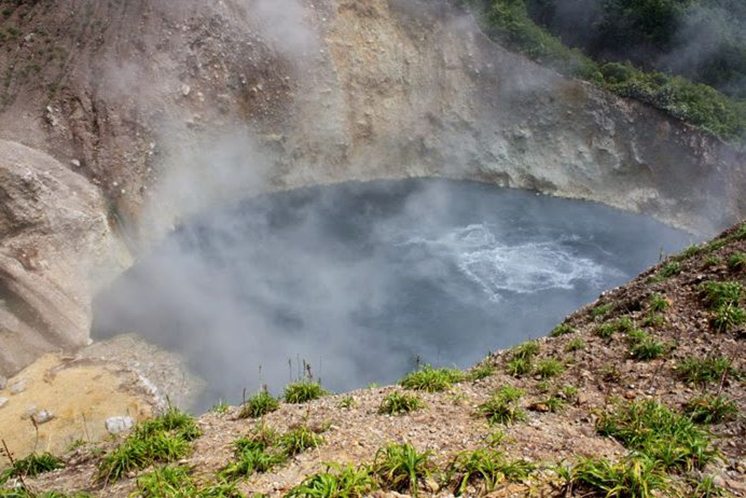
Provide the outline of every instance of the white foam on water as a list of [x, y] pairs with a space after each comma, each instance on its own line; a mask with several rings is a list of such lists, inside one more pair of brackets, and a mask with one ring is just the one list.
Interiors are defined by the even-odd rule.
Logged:
[[408, 239], [403, 245], [424, 245], [441, 256], [449, 257], [466, 277], [481, 287], [491, 300], [500, 301], [505, 292], [527, 294], [553, 289], [572, 289], [580, 281], [594, 284], [610, 277], [622, 275], [619, 271], [587, 258], [576, 255], [564, 243], [571, 241], [572, 237], [555, 240], [519, 243], [511, 245], [500, 242], [488, 228], [481, 224], [474, 224], [453, 231], [441, 237], [433, 239], [420, 236]]

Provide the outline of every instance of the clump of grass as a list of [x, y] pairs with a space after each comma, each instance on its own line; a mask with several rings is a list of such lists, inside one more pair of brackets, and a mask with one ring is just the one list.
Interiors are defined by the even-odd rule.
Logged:
[[[279, 401], [275, 398], [266, 390], [262, 390], [262, 391], [252, 396], [243, 404], [239, 413], [238, 417], [242, 419], [251, 418], [259, 418], [266, 414], [270, 413], [279, 409]], [[293, 393], [293, 396], [301, 397], [308, 394], [299, 392], [297, 393]]]
[[346, 395], [341, 398], [337, 404], [339, 408], [347, 409], [351, 409], [357, 406], [357, 403], [355, 399], [352, 395]]
[[652, 328], [658, 328], [662, 327], [665, 323], [665, 318], [661, 313], [649, 312], [644, 318], [642, 322], [642, 326]]
[[606, 363], [600, 368], [599, 372], [603, 381], [608, 382], [619, 383], [622, 379], [622, 373], [619, 369], [617, 365], [610, 363]]
[[512, 349], [509, 361], [505, 365], [506, 372], [510, 375], [517, 377], [528, 375], [533, 371], [533, 359], [540, 351], [540, 345], [535, 341], [528, 341]]
[[697, 245], [690, 245], [678, 254], [672, 258], [678, 261], [682, 261], [688, 259], [697, 255], [703, 252], [706, 249]]
[[411, 444], [390, 444], [378, 450], [372, 467], [372, 471], [384, 488], [401, 493], [409, 493], [417, 497], [421, 481], [426, 479], [434, 472], [434, 465], [431, 461], [431, 451], [419, 452]]
[[375, 489], [376, 485], [368, 467], [361, 467], [330, 465], [325, 471], [311, 476], [304, 480], [301, 484], [290, 490], [286, 496], [290, 498], [361, 498], [368, 495]]
[[490, 424], [498, 424], [509, 425], [525, 419], [525, 412], [519, 407], [517, 403], [523, 395], [523, 391], [517, 388], [510, 386], [504, 386], [497, 391], [489, 400], [478, 407], [479, 413], [486, 418]]
[[424, 404], [418, 396], [410, 394], [397, 392], [393, 392], [384, 397], [378, 409], [378, 414], [399, 415], [409, 413], [422, 408]]
[[585, 496], [601, 496], [621, 498], [652, 498], [658, 495], [658, 491], [665, 491], [669, 489], [670, 485], [667, 477], [654, 460], [640, 455], [635, 455], [614, 463], [606, 459], [590, 458], [584, 459], [570, 468], [561, 468], [559, 474], [564, 479], [566, 488], [572, 495], [579, 494]]
[[228, 412], [230, 407], [229, 407], [228, 403], [223, 400], [219, 400], [211, 409], [210, 411], [219, 415], [223, 415], [227, 413]]
[[680, 262], [676, 261], [668, 261], [650, 280], [651, 282], [656, 283], [661, 282], [679, 274], [682, 270]]
[[465, 451], [458, 454], [449, 465], [447, 472], [449, 476], [448, 480], [456, 484], [454, 494], [458, 497], [466, 491], [468, 484], [476, 485], [481, 482], [486, 492], [490, 492], [500, 483], [505, 480], [512, 482], [522, 482], [528, 479], [531, 474], [535, 469], [534, 465], [526, 460], [508, 460], [501, 452], [490, 449], [479, 449], [472, 451]]
[[726, 376], [731, 376], [738, 377], [738, 372], [732, 365], [731, 360], [725, 357], [720, 356], [718, 357], [707, 357], [703, 358], [691, 357], [685, 359], [677, 366], [675, 370], [678, 377], [685, 382], [699, 384], [704, 386], [710, 383], [715, 383], [719, 382]]
[[550, 333], [550, 337], [558, 337], [564, 335], [572, 334], [576, 332], [575, 328], [567, 323], [563, 323], [556, 326]]
[[665, 470], [690, 470], [694, 468], [701, 468], [714, 459], [718, 453], [711, 445], [708, 433], [695, 425], [689, 417], [679, 414], [652, 400], [617, 405], [614, 409], [602, 414], [596, 424], [597, 433], [612, 437], [629, 449], [637, 452], [660, 464]]
[[654, 292], [648, 299], [648, 308], [654, 313], [662, 313], [668, 309], [670, 305], [667, 299], [661, 294]]
[[601, 324], [595, 329], [594, 334], [599, 337], [606, 339], [610, 338], [617, 333], [627, 333], [634, 330], [634, 322], [630, 317], [624, 316], [612, 321]]
[[278, 442], [284, 453], [288, 457], [296, 455], [308, 449], [315, 448], [323, 444], [324, 438], [314, 430], [305, 425], [301, 425], [284, 434], [280, 437]]
[[714, 424], [734, 419], [738, 414], [738, 408], [735, 402], [723, 395], [718, 395], [707, 394], [691, 398], [685, 405], [684, 410], [694, 422], [701, 424]]
[[543, 379], [555, 377], [563, 373], [565, 369], [564, 364], [560, 361], [554, 358], [547, 358], [537, 363], [536, 369], [536, 373]]
[[495, 368], [493, 364], [487, 363], [483, 363], [471, 369], [467, 374], [467, 378], [471, 381], [480, 380], [492, 376], [495, 372]]
[[287, 403], [298, 404], [304, 403], [321, 398], [322, 397], [330, 393], [322, 387], [319, 382], [308, 380], [301, 380], [301, 381], [289, 384], [284, 388], [284, 399]]
[[746, 270], [746, 253], [742, 252], [736, 252], [729, 257], [727, 262], [728, 268], [732, 271], [742, 271]]
[[712, 267], [721, 265], [723, 262], [722, 258], [721, 258], [717, 256], [711, 255], [704, 259], [704, 265], [707, 269]]
[[711, 321], [712, 326], [715, 331], [719, 333], [724, 333], [733, 330], [742, 325], [746, 324], [746, 310], [738, 306], [729, 304], [718, 307]]
[[706, 498], [727, 497], [731, 496], [726, 490], [716, 484], [714, 478], [711, 476], [704, 476], [700, 481], [695, 483], [691, 498]]
[[98, 479], [107, 482], [113, 482], [119, 479], [127, 473], [145, 468], [156, 463], [168, 463], [181, 459], [191, 452], [191, 441], [200, 436], [201, 432], [192, 417], [171, 406], [164, 414], [151, 420], [139, 424], [125, 441], [102, 459], [98, 468]]
[[658, 358], [665, 354], [668, 348], [666, 344], [656, 339], [646, 332], [642, 330], [637, 329], [628, 333], [629, 352], [632, 357], [638, 360], [646, 361]]
[[220, 471], [219, 476], [223, 479], [233, 480], [250, 476], [256, 473], [267, 472], [277, 465], [284, 463], [287, 459], [287, 455], [277, 444], [280, 437], [275, 431], [261, 425], [251, 436], [241, 438], [234, 442], [234, 456], [236, 460], [228, 464]]
[[173, 498], [185, 496], [194, 496], [196, 493], [195, 487], [190, 475], [189, 469], [181, 466], [169, 466], [155, 469], [155, 470], [143, 475], [137, 479], [137, 487], [138, 495], [144, 498]]
[[611, 303], [607, 303], [605, 304], [596, 306], [592, 309], [590, 313], [593, 318], [600, 318], [604, 317], [610, 313], [614, 309], [614, 305]]
[[701, 287], [704, 297], [705, 303], [712, 309], [716, 309], [722, 306], [731, 305], [738, 305], [739, 301], [744, 293], [743, 285], [739, 282], [729, 281], [722, 282], [712, 281], [703, 284]]
[[406, 389], [420, 390], [430, 392], [438, 392], [447, 390], [455, 383], [465, 380], [466, 376], [462, 371], [456, 369], [446, 368], [440, 368], [436, 369], [429, 365], [425, 365], [415, 371], [409, 373], [399, 381], [399, 384]]
[[586, 349], [586, 343], [583, 339], [578, 337], [573, 339], [567, 343], [565, 347], [565, 351], [570, 352], [582, 351]]
[[0, 473], [0, 485], [15, 477], [35, 477], [43, 473], [50, 472], [64, 467], [64, 463], [58, 458], [50, 453], [33, 453], [22, 459], [16, 460], [11, 466]]

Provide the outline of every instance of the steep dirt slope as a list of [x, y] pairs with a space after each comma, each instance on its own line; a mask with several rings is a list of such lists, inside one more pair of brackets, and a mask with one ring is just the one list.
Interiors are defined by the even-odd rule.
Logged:
[[[459, 452], [481, 448], [496, 448], [510, 459], [524, 459], [532, 464], [526, 478], [497, 473], [496, 489], [489, 496], [604, 496], [580, 480], [571, 488], [552, 466], [560, 462], [567, 466], [583, 457], [620, 459], [636, 446], [614, 430], [615, 424], [624, 428], [623, 418], [608, 418], [626, 407], [642, 408], [655, 401], [682, 416], [676, 431], [690, 431], [689, 416], [698, 423], [706, 442], [699, 445], [686, 437], [664, 436], [663, 443], [671, 452], [656, 446], [639, 451], [656, 457], [662, 467], [670, 458], [669, 487], [658, 490], [655, 496], [717, 496], [693, 493], [693, 489], [707, 476], [736, 496], [746, 496], [744, 364], [746, 317], [725, 325], [717, 321], [719, 306], [746, 307], [746, 222], [711, 242], [670, 258], [622, 287], [603, 294], [598, 301], [570, 316], [551, 338], [538, 339], [530, 356], [526, 345], [492, 354], [481, 365], [479, 379], [460, 382], [442, 392], [417, 392], [397, 387], [371, 388], [300, 404], [282, 404], [279, 409], [258, 419], [240, 419], [236, 407], [201, 417], [198, 424], [203, 433], [192, 445], [195, 452], [177, 462], [202, 483], [213, 482], [220, 471], [236, 460], [233, 443], [241, 437], [254, 437], [270, 428], [283, 432], [302, 426], [319, 432], [323, 439], [283, 463], [246, 472], [246, 478], [235, 480], [241, 492], [282, 496], [312, 473], [324, 471], [328, 462], [363, 465], [379, 461], [378, 449], [389, 443], [411, 443], [420, 451], [431, 450], [434, 465], [432, 476], [420, 482], [420, 495], [451, 496], [460, 473], [448, 474], [448, 467]], [[68, 468], [47, 475], [28, 484], [35, 490], [86, 490], [97, 496], [127, 496], [136, 489], [137, 470], [126, 474], [120, 481], [106, 485], [95, 477], [102, 462], [97, 451], [84, 450], [67, 456]], [[523, 390], [509, 413], [517, 414], [511, 424], [490, 424], [479, 407], [507, 385]], [[425, 405], [407, 414], [392, 416], [378, 413], [383, 398], [394, 392], [416, 393]], [[673, 422], [664, 416], [659, 426], [640, 419], [638, 436], [667, 430]], [[485, 481], [475, 477], [467, 489], [471, 496], [485, 492]], [[515, 357], [531, 357], [526, 369], [516, 372]], [[712, 400], [726, 401], [731, 409], [720, 413]], [[706, 456], [714, 448], [718, 457], [707, 463]], [[106, 456], [112, 454], [115, 443], [105, 445]], [[547, 365], [553, 361], [562, 366], [551, 372]], [[377, 483], [390, 490], [384, 479]]]

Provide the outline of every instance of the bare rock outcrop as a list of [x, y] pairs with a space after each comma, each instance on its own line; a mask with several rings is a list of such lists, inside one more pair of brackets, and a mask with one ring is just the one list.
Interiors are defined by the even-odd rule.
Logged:
[[50, 156], [16, 143], [0, 141], [0, 375], [10, 375], [43, 353], [52, 350], [76, 348], [87, 344], [90, 316], [90, 295], [96, 284], [115, 272], [116, 262], [110, 259], [117, 251], [117, 243], [108, 226], [106, 203], [99, 191], [84, 178], [64, 167]]

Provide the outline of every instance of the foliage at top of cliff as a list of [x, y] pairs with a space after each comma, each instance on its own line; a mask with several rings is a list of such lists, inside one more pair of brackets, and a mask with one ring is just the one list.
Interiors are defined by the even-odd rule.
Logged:
[[463, 0], [477, 10], [487, 36], [567, 75], [587, 80], [621, 96], [639, 100], [734, 144], [746, 144], [746, 51], [745, 6], [736, 0]]

